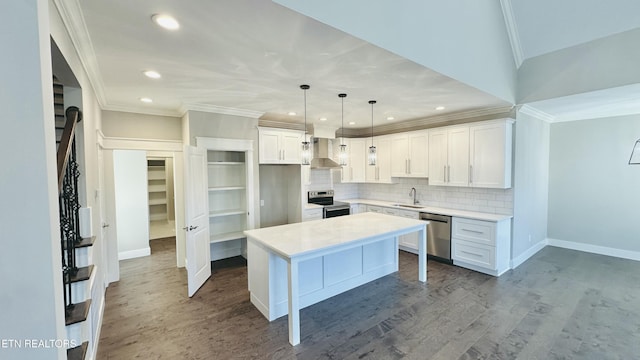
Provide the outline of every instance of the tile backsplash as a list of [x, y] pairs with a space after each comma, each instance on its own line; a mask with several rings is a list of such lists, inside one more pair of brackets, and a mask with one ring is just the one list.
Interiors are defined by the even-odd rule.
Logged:
[[414, 200], [409, 194], [412, 187], [416, 187], [418, 203], [426, 206], [441, 207], [453, 209], [512, 215], [513, 211], [513, 189], [494, 189], [438, 186], [430, 186], [427, 179], [395, 178], [396, 184], [343, 184], [339, 182], [339, 177], [334, 177], [334, 187], [336, 199], [360, 198], [405, 203], [410, 203]]

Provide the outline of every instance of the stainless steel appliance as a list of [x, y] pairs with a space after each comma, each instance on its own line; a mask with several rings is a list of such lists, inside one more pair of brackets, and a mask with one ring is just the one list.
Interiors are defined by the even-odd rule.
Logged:
[[315, 204], [323, 206], [323, 218], [327, 218], [346, 215], [350, 215], [350, 204], [333, 200], [334, 192], [333, 190], [327, 190], [323, 191], [308, 191], [308, 203]]
[[427, 251], [428, 257], [447, 263], [452, 263], [451, 256], [451, 216], [428, 213], [420, 213], [420, 219], [429, 221], [427, 228]]

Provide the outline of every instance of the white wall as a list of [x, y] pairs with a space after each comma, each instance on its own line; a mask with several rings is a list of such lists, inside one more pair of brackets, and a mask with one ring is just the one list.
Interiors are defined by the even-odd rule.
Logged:
[[550, 156], [548, 234], [550, 238], [568, 242], [565, 246], [579, 247], [584, 250], [640, 259], [640, 228], [638, 224], [638, 207], [640, 203], [640, 166], [627, 164], [635, 141], [640, 137], [640, 115], [625, 116], [551, 124]]
[[501, 7], [499, 1], [456, 0], [452, 1], [409, 1], [401, 2], [389, 0], [315, 1], [273, 0], [278, 3], [415, 62], [433, 70], [479, 89], [509, 102], [515, 103], [516, 69]]
[[118, 256], [119, 260], [150, 255], [149, 238], [149, 217], [147, 183], [147, 170], [146, 151], [134, 150], [113, 150], [113, 156], [116, 218], [117, 226]]
[[102, 113], [102, 131], [105, 136], [110, 137], [168, 140], [182, 140], [182, 132], [181, 119], [177, 117], [139, 114], [135, 113], [112, 111], [103, 110]]
[[[24, 340], [29, 339], [65, 339], [63, 293], [57, 196], [58, 197], [55, 151], [54, 118], [48, 10], [47, 0], [32, 1], [12, 1], [3, 3], [3, 13], [8, 14], [0, 23], [0, 46], [4, 49], [0, 62], [0, 76], [2, 83], [0, 90], [0, 103], [3, 109], [2, 132], [4, 136], [0, 144], [0, 151], [4, 154], [0, 179], [0, 238], [4, 247], [0, 256], [0, 282], [2, 286], [0, 301], [0, 339]], [[34, 349], [0, 348], [0, 357], [8, 359], [67, 359], [63, 348]]]
[[547, 234], [548, 189], [549, 177], [549, 146], [550, 124], [525, 113], [519, 111], [516, 116], [515, 131], [514, 179], [513, 183], [514, 193], [514, 213], [512, 235], [512, 252], [513, 266], [516, 267], [545, 246]]

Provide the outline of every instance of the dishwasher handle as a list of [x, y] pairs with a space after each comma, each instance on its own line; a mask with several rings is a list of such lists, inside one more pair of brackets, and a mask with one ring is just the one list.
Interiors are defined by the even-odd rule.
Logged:
[[421, 220], [425, 220], [444, 223], [449, 224], [451, 221], [451, 216], [427, 213], [420, 213], [420, 218]]

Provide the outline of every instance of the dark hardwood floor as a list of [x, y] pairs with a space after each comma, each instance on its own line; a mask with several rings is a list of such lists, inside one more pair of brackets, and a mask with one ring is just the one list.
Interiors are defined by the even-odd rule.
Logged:
[[289, 346], [286, 316], [269, 323], [249, 301], [245, 261], [241, 257], [214, 263], [212, 277], [192, 299], [187, 298], [185, 270], [175, 268], [174, 239], [152, 240], [152, 257], [121, 261], [121, 280], [109, 286], [106, 296], [106, 305], [97, 359], [443, 359], [640, 359], [640, 262], [619, 259], [551, 247], [547, 247], [521, 266], [498, 278], [431, 261], [428, 265], [428, 284], [417, 282], [417, 256], [401, 252], [401, 271], [301, 310], [301, 344], [295, 347]]

